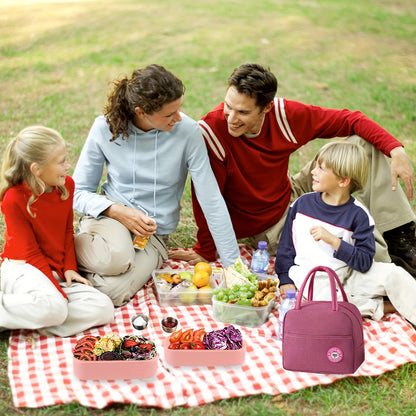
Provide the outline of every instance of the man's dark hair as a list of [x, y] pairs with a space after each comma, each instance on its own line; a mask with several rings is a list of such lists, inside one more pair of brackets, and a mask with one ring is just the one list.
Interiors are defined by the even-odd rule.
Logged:
[[276, 94], [278, 85], [277, 79], [269, 69], [257, 64], [250, 63], [252, 64], [244, 64], [234, 70], [228, 80], [228, 87], [235, 87], [239, 93], [247, 95], [256, 100], [256, 105], [262, 110], [273, 100]]

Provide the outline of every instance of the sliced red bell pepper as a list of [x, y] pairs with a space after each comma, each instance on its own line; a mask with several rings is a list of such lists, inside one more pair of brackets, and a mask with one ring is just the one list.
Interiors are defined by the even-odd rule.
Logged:
[[175, 332], [169, 337], [169, 341], [171, 342], [175, 342], [180, 341], [182, 333], [182, 329], [179, 329], [179, 330]]
[[202, 328], [195, 330], [193, 333], [193, 341], [202, 341], [203, 337], [204, 336], [206, 332], [204, 328]]
[[188, 342], [192, 341], [193, 337], [193, 329], [188, 329], [182, 334], [180, 339], [181, 343]]

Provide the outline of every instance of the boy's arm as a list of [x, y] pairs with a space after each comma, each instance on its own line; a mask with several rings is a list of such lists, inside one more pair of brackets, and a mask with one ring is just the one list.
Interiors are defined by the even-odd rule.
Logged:
[[334, 257], [345, 262], [349, 267], [360, 272], [366, 272], [371, 267], [375, 252], [375, 241], [373, 231], [374, 227], [364, 219], [361, 222], [357, 221], [357, 227], [352, 236], [355, 242], [354, 246], [334, 235], [321, 226], [317, 226], [311, 227], [310, 232], [315, 241], [323, 241], [330, 245], [334, 248]]
[[338, 250], [341, 244], [341, 239], [328, 231], [323, 227], [321, 226], [314, 226], [310, 228], [310, 233], [316, 242], [321, 240], [332, 246], [336, 252]]
[[[279, 242], [276, 255], [275, 266], [275, 271], [279, 279], [279, 286], [280, 290], [285, 292], [289, 288], [294, 288], [294, 283], [289, 276], [289, 269], [293, 266], [296, 253], [293, 243], [292, 228], [293, 219], [295, 216], [295, 206], [292, 205], [289, 210], [282, 232]], [[293, 286], [286, 286], [291, 285]]]

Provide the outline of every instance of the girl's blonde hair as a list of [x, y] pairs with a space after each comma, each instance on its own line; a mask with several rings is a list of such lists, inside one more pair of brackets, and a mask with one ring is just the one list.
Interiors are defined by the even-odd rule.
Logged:
[[350, 192], [352, 193], [361, 189], [364, 187], [367, 181], [369, 173], [369, 160], [363, 148], [357, 144], [345, 141], [334, 141], [326, 144], [320, 149], [315, 159], [318, 163], [323, 164], [334, 172], [335, 175], [342, 179], [350, 178]]
[[[58, 145], [65, 145], [65, 142], [61, 135], [55, 130], [44, 126], [29, 126], [24, 129], [8, 144], [3, 157], [0, 180], [0, 202], [2, 201], [5, 194], [8, 189], [16, 185], [24, 182], [32, 192], [27, 204], [27, 210], [31, 216], [34, 216], [30, 209], [30, 205], [45, 191], [46, 187], [45, 183], [38, 177], [32, 174], [30, 167], [33, 163], [37, 163], [41, 167], [45, 167], [49, 162], [52, 149]], [[61, 193], [61, 200], [68, 199], [69, 193], [65, 186], [56, 186]]]

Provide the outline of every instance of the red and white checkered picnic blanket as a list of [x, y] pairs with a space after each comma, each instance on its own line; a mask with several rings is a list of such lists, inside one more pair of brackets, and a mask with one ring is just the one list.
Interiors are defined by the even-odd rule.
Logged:
[[[160, 320], [167, 315], [177, 316], [182, 328], [204, 327], [208, 330], [221, 329], [226, 325], [211, 318], [211, 305], [160, 308], [153, 283], [149, 281], [126, 306], [116, 309], [114, 323], [91, 330], [72, 338], [46, 337], [35, 331], [20, 330], [11, 332], [8, 353], [9, 361], [8, 372], [15, 407], [39, 407], [76, 402], [92, 408], [102, 408], [113, 403], [133, 403], [140, 406], [149, 406], [161, 408], [170, 408], [178, 406], [196, 406], [218, 400], [263, 393], [273, 395], [288, 393], [311, 386], [331, 383], [345, 376], [294, 372], [283, 370], [281, 360], [281, 344], [275, 339], [278, 322], [278, 308], [274, 309], [264, 325], [254, 328], [239, 327], [247, 344], [247, 351], [244, 365], [229, 367], [173, 367], [164, 361], [163, 341], [166, 337], [160, 326]], [[85, 334], [102, 335], [113, 332], [123, 335], [135, 333], [129, 320], [138, 312], [150, 315], [150, 324], [142, 333], [157, 344], [159, 365], [157, 373], [153, 378], [145, 380], [81, 381], [73, 373], [72, 349], [77, 339]], [[405, 363], [416, 361], [416, 330], [396, 313], [380, 322], [364, 320], [366, 360], [353, 376], [375, 376], [393, 369]], [[167, 261], [164, 268], [187, 268], [180, 262]], [[241, 250], [242, 257], [249, 261], [252, 252], [242, 245]]]

